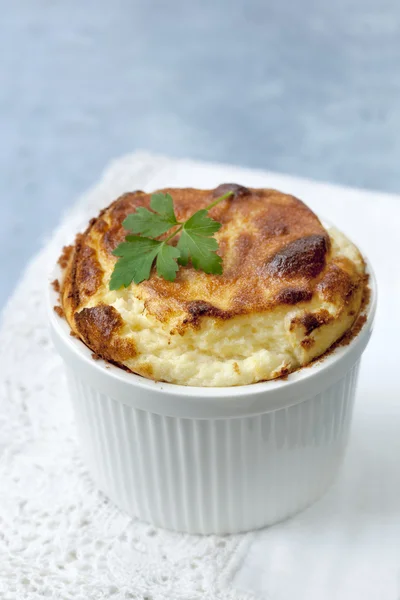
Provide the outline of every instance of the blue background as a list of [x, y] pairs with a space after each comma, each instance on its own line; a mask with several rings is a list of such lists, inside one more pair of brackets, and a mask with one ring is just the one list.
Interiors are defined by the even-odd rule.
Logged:
[[4, 303], [28, 259], [36, 252], [65, 210], [98, 176], [110, 158], [139, 148], [180, 157], [189, 157], [254, 166], [333, 182], [395, 192], [400, 190], [400, 3], [396, 0], [290, 0], [206, 0], [198, 1], [67, 0], [0, 0], [0, 306]]

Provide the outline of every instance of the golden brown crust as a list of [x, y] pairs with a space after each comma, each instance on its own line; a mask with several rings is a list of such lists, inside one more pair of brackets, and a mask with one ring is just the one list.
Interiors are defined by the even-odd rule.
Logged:
[[64, 318], [64, 312], [62, 307], [55, 305], [53, 308], [57, 315], [62, 318], [63, 316]]
[[327, 310], [322, 309], [318, 312], [310, 313], [306, 313], [300, 317], [292, 320], [291, 325], [291, 329], [297, 324], [303, 325], [304, 330], [304, 334], [308, 336], [316, 329], [333, 321], [333, 318]]
[[53, 288], [56, 293], [60, 293], [61, 289], [61, 287], [58, 279], [56, 279], [52, 281], [51, 284]]
[[296, 276], [303, 276], [309, 279], [317, 277], [325, 267], [326, 258], [329, 248], [329, 237], [327, 233], [304, 236], [288, 243], [278, 250], [270, 260], [265, 264], [267, 272], [274, 277], [283, 278], [290, 278]]
[[286, 287], [278, 292], [275, 299], [278, 304], [294, 305], [303, 302], [310, 301], [312, 297], [312, 291], [308, 289], [302, 288], [290, 287]]
[[329, 264], [323, 276], [317, 284], [316, 289], [324, 298], [327, 302], [336, 302], [338, 298], [348, 302], [352, 295], [359, 286], [361, 277], [354, 278], [354, 265], [347, 259], [342, 257], [334, 260]]
[[58, 263], [62, 269], [65, 269], [68, 265], [71, 255], [72, 254], [74, 249], [73, 245], [63, 246], [62, 252], [58, 260]]
[[[292, 305], [310, 300], [316, 288], [329, 301], [350, 292], [360, 283], [352, 265], [331, 264], [325, 269], [330, 250], [329, 236], [316, 216], [299, 200], [292, 196], [268, 189], [250, 189], [234, 184], [223, 184], [214, 190], [166, 189], [161, 191], [171, 193], [178, 219], [183, 220], [228, 190], [233, 190], [236, 194], [210, 210], [210, 215], [224, 225], [217, 234], [225, 273], [221, 276], [199, 272], [189, 265], [179, 271], [175, 282], [168, 282], [153, 273], [150, 279], [139, 285], [147, 310], [162, 321], [178, 311], [182, 314], [182, 325], [197, 324], [201, 315], [228, 319], [240, 314], [264, 311], [281, 304]], [[122, 225], [123, 220], [139, 206], [149, 207], [150, 195], [143, 192], [125, 193], [96, 219], [92, 219], [85, 233], [78, 236], [71, 256], [71, 247], [65, 248], [61, 263], [69, 267], [67, 275], [68, 281], [64, 288], [69, 290], [63, 297], [75, 310], [104, 283], [102, 263], [111, 272], [116, 259], [111, 253], [127, 234]], [[160, 299], [168, 298], [168, 304], [160, 307]]]
[[118, 335], [123, 326], [123, 322], [121, 316], [114, 307], [106, 305], [100, 305], [90, 308], [84, 308], [79, 312], [75, 313], [75, 322], [76, 328], [84, 342], [99, 356], [108, 360], [123, 361], [135, 355], [136, 351], [133, 341], [123, 340]]

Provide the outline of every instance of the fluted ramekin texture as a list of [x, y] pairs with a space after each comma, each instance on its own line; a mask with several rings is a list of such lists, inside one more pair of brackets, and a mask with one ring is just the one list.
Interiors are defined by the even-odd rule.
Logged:
[[71, 337], [68, 324], [53, 311], [58, 296], [49, 285], [49, 310], [52, 336], [56, 347], [66, 363], [70, 392], [74, 407], [80, 440], [88, 467], [99, 488], [116, 504], [129, 514], [162, 527], [194, 533], [232, 533], [257, 528], [277, 522], [309, 505], [323, 493], [333, 480], [341, 461], [348, 437], [360, 361], [371, 334], [376, 305], [376, 282], [370, 269], [371, 298], [365, 310], [366, 323], [347, 346], [340, 346], [321, 360], [288, 376], [286, 380], [278, 380], [231, 388], [197, 388], [151, 381], [99, 360], [93, 360], [90, 350], [78, 339]]

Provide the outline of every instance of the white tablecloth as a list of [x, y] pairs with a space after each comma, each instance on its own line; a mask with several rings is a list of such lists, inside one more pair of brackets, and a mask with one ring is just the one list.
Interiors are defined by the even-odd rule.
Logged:
[[[0, 595], [3, 600], [35, 600], [41, 598], [95, 600], [99, 599], [178, 600], [262, 598], [273, 600], [400, 600], [400, 392], [397, 342], [400, 338], [400, 201], [398, 197], [318, 183], [277, 174], [220, 165], [166, 159], [141, 153], [117, 160], [109, 167], [101, 183], [79, 201], [39, 256], [33, 260], [3, 314], [0, 344]], [[375, 332], [363, 360], [350, 444], [340, 477], [327, 495], [310, 509], [284, 523], [253, 534], [223, 538], [187, 536], [161, 531], [128, 519], [95, 490], [79, 457], [72, 416], [66, 396], [61, 365], [49, 342], [43, 300], [46, 273], [58, 246], [71, 240], [74, 232], [85, 224], [89, 217], [123, 191], [142, 188], [150, 191], [163, 186], [212, 187], [225, 182], [275, 188], [297, 195], [319, 214], [335, 224], [357, 242], [368, 255], [376, 271], [379, 288], [379, 304]]]

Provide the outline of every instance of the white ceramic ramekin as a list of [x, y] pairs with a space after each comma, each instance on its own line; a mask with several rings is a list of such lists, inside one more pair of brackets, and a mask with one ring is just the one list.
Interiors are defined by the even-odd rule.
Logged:
[[311, 504], [325, 491], [335, 476], [347, 442], [360, 360], [371, 334], [376, 304], [376, 283], [370, 270], [371, 301], [366, 309], [367, 320], [360, 332], [347, 346], [340, 346], [323, 360], [289, 375], [287, 379], [229, 388], [206, 388], [188, 387], [151, 381], [99, 360], [93, 360], [91, 351], [79, 340], [71, 336], [68, 324], [53, 311], [58, 296], [49, 285], [49, 308], [52, 335], [56, 348], [64, 359], [82, 447], [88, 467], [99, 488], [117, 505], [129, 514], [158, 526], [193, 533], [234, 533], [262, 527], [279, 521]]

